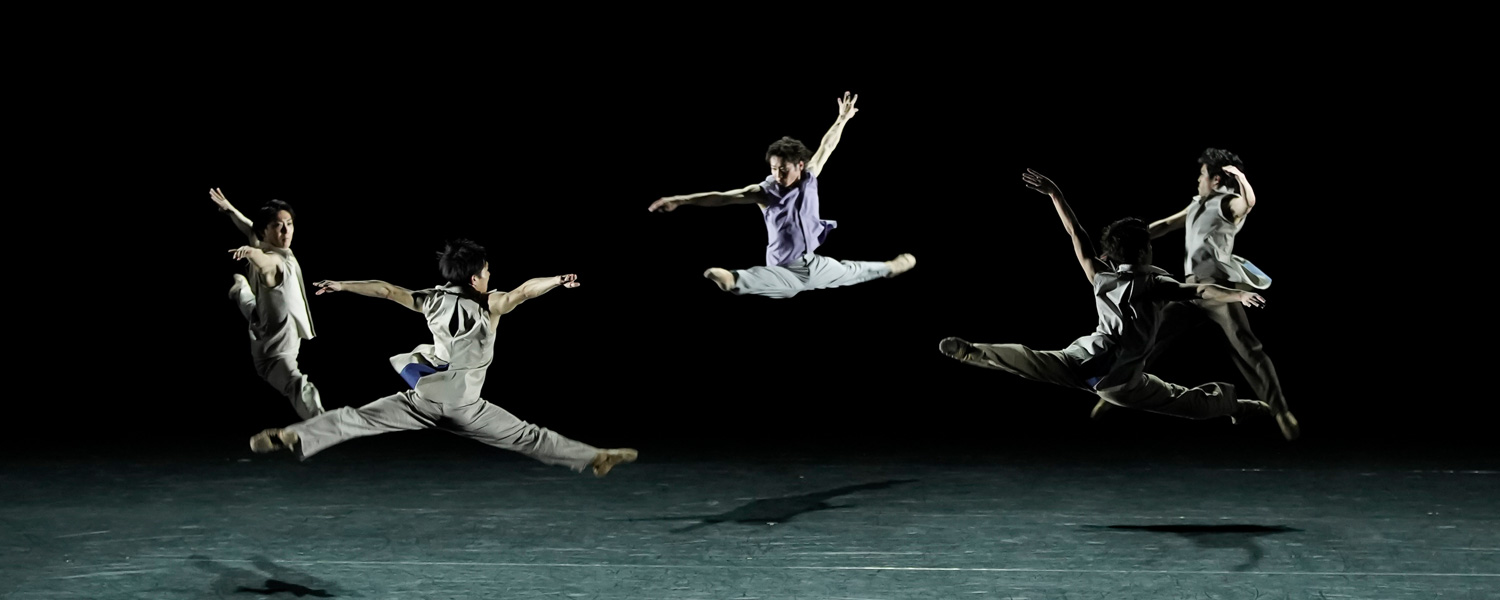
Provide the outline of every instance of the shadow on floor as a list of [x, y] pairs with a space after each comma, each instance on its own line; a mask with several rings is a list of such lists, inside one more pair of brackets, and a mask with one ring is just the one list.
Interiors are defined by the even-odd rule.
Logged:
[[853, 504], [828, 505], [828, 500], [866, 490], [886, 489], [894, 486], [919, 481], [908, 479], [854, 485], [801, 495], [766, 499], [757, 499], [727, 512], [713, 515], [700, 515], [623, 519], [627, 521], [658, 521], [695, 520], [700, 522], [672, 530], [671, 533], [682, 533], [711, 525], [729, 522], [751, 524], [774, 524], [786, 522], [801, 514], [823, 510], [851, 508]]
[[1247, 571], [1256, 567], [1264, 556], [1264, 551], [1257, 542], [1257, 537], [1279, 533], [1300, 532], [1301, 530], [1283, 526], [1268, 526], [1243, 524], [1204, 525], [1192, 524], [1177, 524], [1173, 525], [1131, 525], [1087, 526], [1092, 529], [1106, 529], [1118, 531], [1142, 531], [1160, 533], [1174, 533], [1191, 541], [1201, 549], [1240, 549], [1249, 553], [1246, 563], [1234, 567], [1234, 571]]
[[233, 594], [253, 594], [264, 595], [287, 594], [297, 597], [331, 598], [336, 596], [337, 586], [302, 572], [278, 565], [264, 557], [254, 557], [249, 561], [259, 572], [230, 566], [201, 555], [189, 556], [195, 567], [218, 576], [211, 587], [221, 598]]

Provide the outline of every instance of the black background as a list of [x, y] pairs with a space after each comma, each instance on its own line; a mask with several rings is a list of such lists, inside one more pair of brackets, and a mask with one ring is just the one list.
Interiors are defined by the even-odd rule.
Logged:
[[[1101, 46], [1077, 60], [1045, 45], [897, 46], [846, 60], [837, 49], [730, 61], [687, 47], [650, 55], [605, 43], [578, 60], [549, 55], [546, 48], [501, 45], [489, 56], [411, 57], [395, 50], [285, 62], [235, 61], [232, 78], [212, 72], [176, 83], [187, 92], [144, 111], [124, 129], [139, 133], [160, 115], [181, 146], [171, 170], [115, 141], [120, 182], [73, 218], [75, 239], [108, 240], [99, 292], [110, 308], [73, 324], [82, 332], [65, 361], [40, 361], [36, 429], [26, 449], [89, 444], [128, 449], [156, 443], [238, 446], [253, 432], [295, 421], [289, 403], [253, 373], [243, 320], [225, 295], [238, 264], [227, 253], [243, 239], [204, 194], [217, 186], [245, 213], [274, 197], [298, 210], [294, 247], [307, 279], [380, 279], [413, 289], [440, 284], [435, 255], [447, 237], [470, 237], [489, 248], [493, 288], [509, 289], [529, 278], [576, 272], [582, 287], [555, 290], [503, 318], [484, 396], [521, 417], [597, 445], [876, 447], [1166, 443], [1210, 449], [1249, 444], [1282, 453], [1308, 447], [1387, 448], [1486, 443], [1493, 408], [1485, 369], [1470, 365], [1486, 299], [1478, 283], [1437, 273], [1459, 261], [1455, 243], [1483, 237], [1464, 186], [1440, 185], [1427, 169], [1452, 167], [1457, 148], [1428, 142], [1430, 121], [1459, 122], [1473, 95], [1413, 94], [1410, 65], [1344, 48], [1252, 66], [1195, 52], [1126, 57]], [[1250, 321], [1273, 361], [1306, 437], [1286, 445], [1268, 422], [1246, 428], [1121, 410], [1095, 424], [1088, 395], [954, 363], [935, 349], [944, 336], [1057, 350], [1096, 326], [1090, 291], [1048, 198], [1025, 188], [1018, 176], [1030, 166], [1057, 181], [1091, 235], [1118, 217], [1163, 218], [1185, 207], [1195, 193], [1198, 153], [1211, 145], [1239, 153], [1260, 200], [1235, 247], [1275, 279]], [[820, 179], [823, 217], [840, 223], [819, 253], [839, 259], [884, 260], [911, 251], [919, 265], [899, 278], [773, 300], [724, 294], [700, 276], [705, 267], [746, 268], [764, 261], [765, 227], [752, 206], [645, 211], [660, 196], [737, 188], [765, 178], [765, 146], [784, 134], [816, 147], [845, 89], [859, 94], [859, 108]], [[318, 338], [304, 343], [300, 363], [330, 408], [358, 406], [404, 388], [386, 358], [431, 341], [421, 317], [387, 301], [338, 293], [310, 298]], [[1182, 340], [1152, 371], [1175, 383], [1242, 382], [1221, 333], [1207, 324]], [[1184, 243], [1179, 233], [1157, 240], [1156, 263], [1181, 276]], [[444, 434], [422, 433], [378, 444], [433, 442]]]

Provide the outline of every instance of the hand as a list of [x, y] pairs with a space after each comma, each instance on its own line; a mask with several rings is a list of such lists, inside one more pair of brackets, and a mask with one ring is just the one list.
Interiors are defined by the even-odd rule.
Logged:
[[229, 250], [232, 254], [232, 258], [235, 260], [241, 260], [247, 258], [252, 253], [261, 251], [253, 246], [246, 246], [242, 246], [238, 248]]
[[1234, 165], [1227, 165], [1222, 168], [1223, 171], [1239, 180], [1243, 180], [1247, 176]]
[[682, 204], [683, 202], [679, 196], [674, 196], [670, 197], [664, 197], [657, 200], [648, 207], [648, 211], [653, 212], [670, 212]]
[[581, 284], [576, 281], [578, 275], [574, 274], [569, 274], [567, 275], [558, 276], [559, 281], [558, 285], [567, 288], [575, 288]]
[[233, 207], [218, 188], [214, 188], [210, 190], [210, 198], [218, 206], [220, 211], [228, 211], [233, 209]]
[[1239, 296], [1239, 300], [1244, 306], [1253, 308], [1258, 307], [1262, 307], [1266, 304], [1266, 299], [1258, 294], [1250, 292], [1240, 292]]
[[1022, 174], [1022, 178], [1028, 188], [1050, 196], [1061, 196], [1060, 190], [1052, 180], [1032, 169], [1028, 168], [1026, 173]]
[[342, 282], [329, 280], [314, 283], [319, 288], [315, 293], [315, 295], [320, 295], [326, 292], [334, 292], [343, 291], [344, 289]]
[[856, 101], [859, 95], [855, 94], [851, 100], [849, 91], [846, 91], [843, 97], [837, 100], [839, 111], [838, 119], [841, 121], [846, 121], [851, 118], [857, 113], [859, 109], [854, 107]]

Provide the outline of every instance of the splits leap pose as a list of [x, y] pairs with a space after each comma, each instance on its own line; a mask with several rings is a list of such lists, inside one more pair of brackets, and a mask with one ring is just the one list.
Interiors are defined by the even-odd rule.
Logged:
[[[1149, 235], [1154, 239], [1178, 229], [1185, 229], [1186, 246], [1185, 281], [1189, 283], [1217, 283], [1243, 290], [1265, 290], [1271, 285], [1271, 279], [1251, 262], [1233, 253], [1235, 236], [1256, 204], [1256, 196], [1241, 168], [1243, 164], [1237, 155], [1222, 149], [1208, 148], [1199, 157], [1198, 194], [1186, 209], [1149, 225]], [[1219, 326], [1232, 346], [1234, 364], [1257, 395], [1268, 402], [1284, 437], [1290, 440], [1300, 437], [1300, 425], [1288, 408], [1273, 363], [1250, 328], [1247, 312], [1237, 303], [1216, 303], [1196, 299], [1169, 304], [1165, 309], [1156, 342], [1145, 361], [1148, 369], [1168, 345], [1206, 318]], [[1097, 419], [1111, 407], [1101, 399], [1091, 415]]]
[[532, 279], [509, 292], [489, 292], [489, 271], [484, 248], [468, 240], [451, 241], [440, 257], [440, 268], [449, 285], [414, 292], [382, 281], [320, 281], [317, 294], [342, 291], [391, 300], [425, 316], [435, 344], [418, 346], [413, 352], [391, 358], [391, 364], [411, 388], [357, 408], [344, 407], [284, 428], [266, 430], [250, 438], [251, 449], [259, 453], [286, 449], [303, 460], [333, 445], [353, 438], [395, 431], [440, 428], [500, 448], [518, 452], [547, 464], [564, 466], [578, 472], [591, 467], [595, 476], [604, 476], [617, 464], [633, 462], [639, 453], [633, 449], [599, 449], [526, 422], [479, 396], [493, 356], [496, 328], [500, 316], [558, 286], [577, 288], [576, 274]]
[[915, 257], [907, 253], [885, 262], [841, 261], [814, 254], [837, 222], [822, 220], [819, 215], [818, 179], [828, 158], [836, 147], [846, 123], [858, 110], [854, 105], [857, 95], [851, 99], [847, 91], [842, 99], [837, 99], [839, 114], [834, 124], [823, 137], [818, 150], [809, 157], [808, 149], [798, 140], [786, 136], [770, 145], [766, 155], [771, 172], [763, 182], [726, 192], [710, 192], [661, 198], [651, 204], [647, 210], [670, 212], [683, 205], [718, 206], [753, 203], [759, 205], [767, 230], [766, 265], [733, 271], [711, 267], [704, 274], [724, 291], [775, 298], [789, 298], [802, 291], [852, 285], [883, 277], [894, 277], [914, 267]]
[[249, 244], [230, 251], [234, 259], [248, 261], [247, 275], [236, 274], [229, 295], [248, 322], [252, 358], [258, 375], [290, 400], [297, 415], [304, 420], [324, 412], [317, 389], [299, 369], [297, 362], [301, 341], [313, 339], [315, 335], [300, 265], [290, 248], [293, 237], [295, 212], [288, 203], [273, 199], [257, 210], [254, 222], [234, 208], [218, 188], [210, 190], [210, 197], [246, 237]]
[[[1226, 383], [1210, 383], [1191, 388], [1167, 382], [1143, 371], [1144, 356], [1150, 350], [1164, 303], [1198, 298], [1205, 301], [1260, 306], [1265, 300], [1257, 294], [1205, 283], [1181, 284], [1151, 264], [1152, 251], [1146, 223], [1134, 218], [1121, 219], [1104, 228], [1102, 256], [1095, 253], [1090, 240], [1054, 182], [1031, 169], [1021, 176], [1029, 188], [1050, 196], [1072, 242], [1076, 257], [1092, 286], [1099, 321], [1096, 332], [1079, 338], [1062, 351], [1037, 351], [1018, 344], [974, 344], [958, 338], [946, 338], [939, 343], [941, 353], [970, 365], [1006, 371], [1025, 378], [1097, 394], [1105, 402], [1130, 408], [1193, 419], [1270, 414], [1270, 407], [1263, 401], [1236, 398], [1234, 386]], [[1120, 263], [1112, 271], [1104, 261]]]

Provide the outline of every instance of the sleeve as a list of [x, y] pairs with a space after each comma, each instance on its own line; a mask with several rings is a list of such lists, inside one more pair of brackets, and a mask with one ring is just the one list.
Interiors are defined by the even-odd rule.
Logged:
[[758, 183], [763, 193], [766, 195], [767, 201], [765, 202], [766, 206], [775, 206], [780, 204], [786, 196], [785, 191], [777, 181], [773, 175], [768, 175], [765, 179]]
[[429, 304], [440, 290], [429, 288], [429, 289], [410, 290], [414, 306], [421, 311], [425, 312]]

